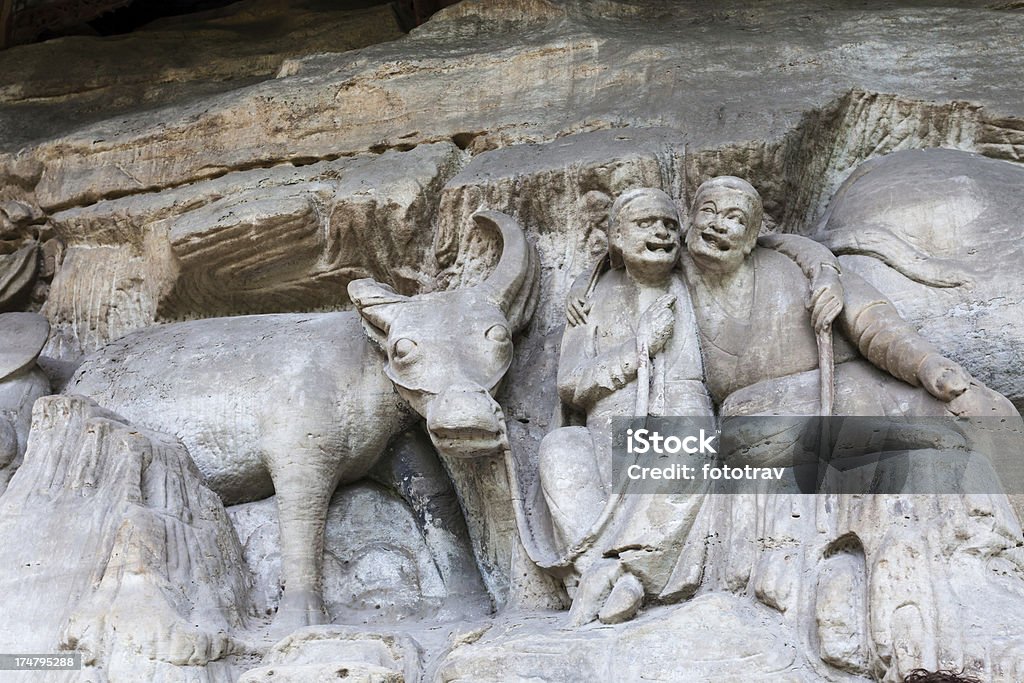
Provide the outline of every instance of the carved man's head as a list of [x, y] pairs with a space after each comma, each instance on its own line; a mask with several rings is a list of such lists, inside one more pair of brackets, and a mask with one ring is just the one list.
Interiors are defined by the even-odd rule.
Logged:
[[653, 188], [639, 188], [622, 193], [613, 204], [609, 216], [610, 233], [609, 252], [613, 266], [625, 265], [628, 271], [635, 275], [654, 274], [663, 275], [672, 269], [678, 261], [681, 246], [678, 210], [670, 197], [661, 190]]
[[691, 210], [691, 218], [686, 237], [687, 248], [694, 261], [700, 268], [714, 272], [730, 272], [738, 268], [755, 246], [763, 216], [762, 200], [756, 189], [746, 181], [733, 176], [719, 176], [703, 183], [696, 192]]

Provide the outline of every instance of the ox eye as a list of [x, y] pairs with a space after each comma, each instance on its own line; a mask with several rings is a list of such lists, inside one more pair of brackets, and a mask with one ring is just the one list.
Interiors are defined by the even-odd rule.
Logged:
[[498, 324], [491, 327], [486, 331], [485, 335], [489, 340], [497, 342], [506, 342], [510, 340], [510, 335], [508, 329], [503, 325]]
[[416, 350], [417, 345], [413, 340], [406, 338], [401, 338], [395, 342], [393, 348], [393, 358], [401, 360], [406, 358]]

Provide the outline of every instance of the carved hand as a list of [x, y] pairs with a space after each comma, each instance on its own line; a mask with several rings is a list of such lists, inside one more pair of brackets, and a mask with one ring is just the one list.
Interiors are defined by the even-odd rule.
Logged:
[[936, 353], [932, 353], [927, 356], [918, 369], [918, 378], [924, 388], [933, 396], [943, 402], [950, 402], [965, 392], [971, 384], [972, 377], [964, 368], [957, 363]]
[[832, 267], [826, 265], [821, 267], [811, 283], [811, 295], [808, 307], [811, 311], [812, 324], [816, 332], [820, 332], [825, 326], [831, 324], [843, 309], [844, 303], [844, 292], [838, 272]]
[[588, 315], [592, 307], [592, 302], [585, 298], [581, 297], [575, 297], [571, 291], [566, 308], [566, 315], [568, 324], [573, 327], [586, 324]]
[[675, 317], [673, 311], [675, 296], [671, 294], [665, 294], [660, 297], [646, 309], [640, 318], [637, 333], [638, 341], [645, 343], [652, 357], [661, 351], [673, 334]]

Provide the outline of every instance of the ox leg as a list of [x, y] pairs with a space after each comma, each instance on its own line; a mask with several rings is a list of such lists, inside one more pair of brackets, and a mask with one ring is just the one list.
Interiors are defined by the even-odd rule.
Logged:
[[322, 597], [322, 569], [325, 523], [329, 502], [338, 481], [335, 463], [317, 463], [324, 458], [322, 452], [296, 454], [287, 462], [271, 471], [275, 488], [279, 520], [281, 551], [281, 573], [283, 592], [271, 632], [274, 637], [283, 637], [297, 629], [311, 625], [326, 623], [328, 619]]

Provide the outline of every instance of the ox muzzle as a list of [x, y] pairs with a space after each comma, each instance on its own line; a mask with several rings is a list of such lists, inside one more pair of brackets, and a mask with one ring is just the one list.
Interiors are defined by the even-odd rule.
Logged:
[[499, 405], [484, 388], [477, 385], [461, 384], [447, 387], [432, 399], [426, 413], [426, 424], [429, 435], [437, 448], [446, 453], [462, 457], [491, 454], [502, 449], [507, 441], [505, 434], [504, 415]]

